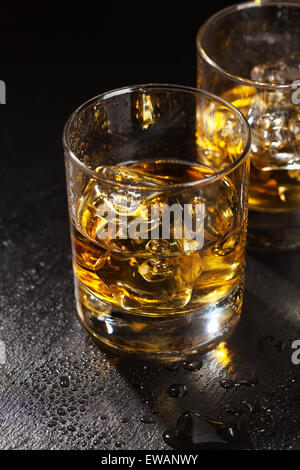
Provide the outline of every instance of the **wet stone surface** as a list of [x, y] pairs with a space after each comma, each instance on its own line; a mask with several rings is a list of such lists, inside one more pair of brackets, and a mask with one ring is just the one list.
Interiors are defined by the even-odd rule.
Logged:
[[[26, 213], [18, 208], [1, 223], [2, 257], [1, 274], [5, 287], [1, 293], [0, 339], [6, 344], [6, 362], [0, 365], [0, 447], [7, 449], [116, 449], [168, 449], [172, 439], [163, 440], [165, 431], [175, 428], [180, 416], [189, 411], [229, 426], [243, 425], [254, 448], [293, 448], [299, 442], [300, 386], [300, 366], [292, 365], [292, 341], [300, 338], [300, 283], [298, 274], [299, 253], [281, 255], [247, 254], [247, 279], [244, 308], [241, 320], [231, 339], [203, 357], [177, 366], [158, 366], [117, 358], [100, 350], [82, 328], [77, 319], [74, 302], [70, 252], [65, 207], [56, 213], [57, 220], [54, 231], [49, 198], [42, 225], [26, 219], [34, 210], [34, 199], [25, 201]], [[50, 192], [53, 205], [64, 204], [64, 192], [62, 186]]]
[[[191, 416], [190, 412], [218, 423], [224, 423], [225, 428], [243, 429], [247, 435], [246, 445], [258, 449], [277, 449], [300, 448], [300, 366], [292, 363], [292, 343], [300, 337], [300, 253], [272, 254], [248, 253], [246, 289], [242, 317], [231, 339], [205, 356], [178, 366], [157, 366], [117, 358], [100, 350], [79, 324], [75, 310], [63, 162], [60, 139], [62, 126], [69, 111], [79, 103], [78, 90], [73, 91], [62, 101], [64, 108], [52, 127], [47, 128], [49, 143], [45, 154], [41, 153], [45, 139], [42, 122], [30, 121], [36, 130], [36, 140], [28, 137], [25, 129], [13, 142], [0, 128], [0, 137], [6, 146], [11, 142], [13, 154], [22, 154], [22, 163], [16, 174], [13, 159], [7, 159], [7, 173], [2, 185], [7, 198], [0, 200], [1, 289], [0, 294], [0, 339], [5, 345], [6, 361], [0, 364], [0, 449], [171, 449], [172, 440], [165, 441], [163, 435], [177, 426], [180, 416]], [[5, 117], [12, 129], [17, 118], [20, 129], [32, 100], [25, 94], [25, 87], [18, 100], [22, 103], [15, 114], [13, 102]], [[45, 172], [49, 154], [56, 156]], [[87, 96], [96, 95], [99, 82]], [[33, 109], [38, 117], [41, 111], [37, 106]]]

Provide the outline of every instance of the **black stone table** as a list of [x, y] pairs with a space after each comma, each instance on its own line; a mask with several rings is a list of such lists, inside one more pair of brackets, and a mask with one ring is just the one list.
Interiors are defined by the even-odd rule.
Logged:
[[[182, 367], [174, 370], [119, 359], [99, 350], [80, 325], [75, 312], [68, 231], [63, 184], [42, 190], [38, 202], [24, 182], [18, 190], [25, 189], [21, 203], [1, 218], [1, 304], [0, 338], [6, 345], [6, 363], [0, 366], [0, 448], [8, 449], [168, 449], [162, 438], [163, 431], [174, 425], [182, 412], [191, 409], [216, 420], [245, 423], [255, 449], [296, 447], [299, 430], [300, 395], [300, 366], [291, 364], [292, 341], [300, 338], [300, 301], [299, 252], [282, 255], [247, 255], [247, 278], [244, 308], [240, 323], [229, 341], [203, 358], [203, 366], [199, 370], [189, 371]], [[186, 385], [187, 393], [183, 398], [170, 397], [166, 390], [174, 383]]]

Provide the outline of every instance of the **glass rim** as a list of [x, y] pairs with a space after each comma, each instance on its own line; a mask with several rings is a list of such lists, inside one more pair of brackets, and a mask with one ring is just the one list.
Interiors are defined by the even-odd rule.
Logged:
[[286, 91], [294, 89], [292, 84], [273, 84], [256, 81], [232, 74], [221, 67], [208, 55], [202, 45], [202, 41], [203, 35], [208, 27], [217, 19], [224, 16], [224, 17], [234, 12], [254, 8], [263, 8], [286, 7], [295, 7], [300, 9], [300, 4], [293, 2], [278, 1], [266, 3], [251, 1], [252, 2], [236, 3], [220, 10], [208, 18], [199, 28], [196, 37], [196, 43], [197, 51], [206, 63], [219, 74], [242, 85], [268, 90], [284, 90]]
[[[245, 132], [245, 145], [239, 157], [232, 163], [222, 170], [216, 172], [212, 175], [199, 180], [169, 185], [167, 189], [168, 192], [182, 188], [188, 188], [196, 186], [202, 186], [215, 181], [230, 173], [243, 163], [246, 158], [250, 156], [249, 152], [251, 144], [251, 130], [248, 122], [240, 110], [222, 98], [207, 91], [183, 85], [152, 83], [146, 84], [127, 86], [102, 93], [91, 98], [82, 104], [70, 115], [65, 124], [63, 131], [63, 145], [66, 157], [82, 170], [97, 180], [129, 189], [154, 190], [163, 190], [161, 185], [153, 185], [129, 184], [120, 182], [103, 176], [96, 172], [79, 159], [71, 149], [69, 141], [69, 134], [70, 128], [75, 119], [81, 112], [97, 103], [122, 94], [131, 93], [135, 91], [146, 92], [149, 90], [174, 91], [179, 91], [201, 96], [205, 96], [212, 101], [216, 101], [228, 109], [230, 109], [237, 118]], [[200, 163], [195, 160], [195, 164]]]

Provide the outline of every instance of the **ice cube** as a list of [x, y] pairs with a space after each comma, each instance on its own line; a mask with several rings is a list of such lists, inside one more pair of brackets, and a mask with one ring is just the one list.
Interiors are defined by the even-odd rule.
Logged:
[[255, 81], [263, 83], [276, 84], [282, 85], [283, 84], [290, 84], [292, 81], [300, 79], [300, 57], [291, 56], [291, 57], [275, 61], [271, 61], [264, 64], [260, 64], [254, 67], [251, 72], [251, 79]]
[[160, 282], [174, 276], [174, 274], [176, 267], [174, 260], [167, 258], [150, 258], [145, 261], [139, 265], [138, 272], [146, 281], [151, 282]]
[[238, 222], [239, 214], [238, 215], [239, 207], [239, 203], [236, 190], [232, 182], [228, 177], [225, 177], [211, 185], [209, 197], [207, 198], [206, 213], [206, 217], [204, 222], [205, 232], [205, 242], [211, 243], [215, 243], [227, 237], [228, 234], [231, 233]]
[[241, 145], [241, 131], [239, 122], [231, 111], [212, 104], [211, 105], [197, 109], [197, 148], [199, 159], [202, 163], [211, 167], [221, 170], [227, 167], [236, 160], [240, 153]]
[[151, 258], [133, 257], [129, 259], [116, 258], [116, 254], [112, 253], [109, 261], [99, 270], [98, 274], [100, 278], [109, 288], [117, 302], [126, 310], [137, 309], [139, 308], [147, 313], [151, 308], [158, 309], [172, 310], [185, 306], [189, 301], [192, 293], [194, 277], [201, 273], [201, 267], [193, 265], [193, 269], [186, 261], [186, 257]]
[[161, 239], [151, 239], [146, 245], [146, 250], [153, 255], [160, 256], [166, 256], [171, 255], [177, 252], [178, 254], [178, 245], [176, 241], [174, 240], [168, 240], [160, 238]]
[[290, 131], [299, 142], [300, 139], [300, 120], [298, 116], [296, 117], [293, 116], [289, 121], [288, 126], [288, 127]]
[[271, 149], [269, 154], [270, 156], [270, 167], [275, 166], [280, 167], [281, 165], [288, 164], [292, 164], [295, 159], [296, 155], [295, 152], [295, 148], [289, 145], [285, 146], [287, 147], [276, 149]]
[[252, 154], [252, 162], [257, 169], [264, 170], [269, 170], [289, 168], [297, 158], [297, 144], [296, 139], [297, 123], [294, 117], [297, 111], [290, 101], [286, 104], [286, 96], [281, 96], [272, 91], [265, 90], [264, 92], [258, 91], [252, 103], [247, 116], [252, 132], [252, 142], [251, 146]]
[[281, 127], [277, 127], [275, 128], [264, 132], [265, 137], [266, 139], [270, 144], [271, 151], [276, 150], [283, 149], [293, 142], [293, 134], [287, 129], [289, 128]]
[[[201, 215], [201, 224], [198, 225], [203, 231], [203, 237], [201, 249], [205, 250], [213, 246], [218, 255], [228, 254], [234, 249], [238, 242], [239, 235], [237, 229], [243, 226], [240, 209], [240, 201], [235, 186], [229, 177], [224, 177], [198, 190], [197, 194], [194, 194], [189, 201], [192, 208], [195, 203], [201, 202], [203, 206], [203, 211]], [[227, 243], [226, 254], [222, 247], [223, 243]], [[231, 235], [231, 243], [227, 240]]]

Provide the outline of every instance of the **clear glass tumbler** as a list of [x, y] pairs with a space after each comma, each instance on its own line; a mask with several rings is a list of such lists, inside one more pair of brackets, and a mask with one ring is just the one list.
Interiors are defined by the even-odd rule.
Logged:
[[97, 96], [78, 108], [68, 120], [63, 135], [77, 307], [79, 316], [84, 326], [99, 344], [120, 353], [130, 353], [138, 357], [173, 361], [206, 348], [230, 333], [239, 319], [243, 294], [249, 165], [250, 129], [243, 115], [231, 105], [209, 93], [181, 86], [151, 84], [120, 89]]
[[249, 122], [252, 132], [251, 161], [251, 173], [249, 193], [249, 218], [248, 237], [250, 246], [258, 248], [283, 249], [300, 248], [300, 94], [297, 88], [300, 84], [300, 5], [285, 2], [259, 3], [252, 2], [235, 5], [220, 11], [209, 19], [200, 29], [197, 36], [197, 52], [198, 61], [197, 86], [221, 96], [240, 109]]

